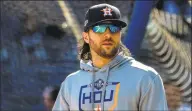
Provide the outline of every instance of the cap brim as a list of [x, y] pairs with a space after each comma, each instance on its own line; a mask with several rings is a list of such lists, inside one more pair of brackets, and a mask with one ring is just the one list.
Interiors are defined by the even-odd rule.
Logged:
[[[121, 27], [122, 28], [126, 27], [127, 26], [127, 22], [126, 24], [125, 22], [118, 19], [104, 19], [106, 20], [102, 20], [95, 23], [91, 23], [86, 26], [85, 29], [85, 30], [90, 27], [98, 24], [102, 24], [105, 23], [106, 25], [105, 21], [106, 22], [108, 23], [106, 24], [113, 24]], [[108, 22], [109, 20], [109, 23]]]
[[105, 24], [109, 22], [110, 25], [111, 23], [115, 25], [120, 26], [122, 28], [126, 27], [128, 25], [126, 23], [118, 19], [104, 19], [106, 20], [102, 20], [100, 21], [95, 23], [95, 24], [99, 24], [102, 23], [100, 24], [104, 23], [105, 23]]

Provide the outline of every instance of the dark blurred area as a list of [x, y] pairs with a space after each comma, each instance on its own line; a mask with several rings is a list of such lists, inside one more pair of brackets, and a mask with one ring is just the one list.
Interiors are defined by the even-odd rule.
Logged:
[[52, 111], [52, 109], [56, 100], [58, 94], [60, 89], [58, 86], [49, 86], [45, 87], [45, 88], [43, 92], [43, 100], [45, 108], [47, 111]]
[[[54, 89], [48, 86], [60, 86], [67, 75], [79, 69], [78, 50], [78, 34], [81, 38], [81, 33], [77, 33], [82, 31], [84, 22], [84, 15], [86, 11], [90, 6], [101, 3], [108, 3], [114, 5], [120, 9], [123, 20], [129, 24], [132, 20], [131, 16], [134, 12], [135, 0], [120, 1], [106, 0], [101, 1], [95, 0], [90, 1], [64, 1], [66, 8], [70, 11], [64, 10], [63, 11], [60, 3], [56, 1], [1, 1], [1, 19], [0, 23], [1, 29], [0, 59], [1, 65], [0, 69], [1, 73], [1, 111], [14, 111], [12, 110], [24, 111], [33, 110], [38, 111], [46, 110], [45, 106], [49, 106], [47, 100], [48, 96], [44, 94], [45, 90], [49, 90]], [[134, 56], [144, 63], [156, 69], [161, 76], [165, 84], [166, 93], [169, 102], [168, 104], [170, 109], [175, 110], [180, 108], [184, 103], [184, 107], [189, 107], [188, 105], [191, 101], [191, 38], [191, 1], [185, 0], [172, 0], [168, 1], [160, 0], [155, 0], [149, 18], [144, 35], [140, 36], [143, 38], [139, 48], [139, 54]], [[129, 32], [128, 28], [122, 30], [122, 41]], [[75, 23], [70, 24], [70, 20], [74, 20]], [[142, 15], [142, 9], [138, 15]]]

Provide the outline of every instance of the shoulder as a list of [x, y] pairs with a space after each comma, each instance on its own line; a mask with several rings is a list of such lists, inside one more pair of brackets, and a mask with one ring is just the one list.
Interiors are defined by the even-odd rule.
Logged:
[[147, 84], [151, 83], [156, 79], [154, 78], [161, 79], [160, 76], [155, 69], [140, 62], [134, 59], [133, 59], [129, 61], [125, 64], [124, 64], [122, 68], [119, 69], [123, 72], [124, 72], [124, 74], [125, 76], [134, 80], [137, 81], [137, 82], [142, 84], [143, 82]]
[[159, 87], [162, 86], [163, 82], [162, 79], [158, 73], [155, 69], [149, 66], [145, 65], [142, 63], [135, 60], [133, 60], [130, 65], [132, 68], [136, 68], [134, 69], [138, 71], [135, 71], [135, 72], [139, 71], [137, 72], [140, 72], [140, 76], [141, 76], [140, 80], [140, 84], [145, 87], [142, 88], [146, 88], [151, 86], [155, 87]]
[[151, 67], [144, 64], [135, 60], [133, 60], [130, 62], [130, 66], [128, 66], [132, 68], [131, 69], [136, 73], [133, 73], [133, 75], [137, 75], [137, 76], [139, 79], [140, 89], [141, 87], [142, 91], [144, 91], [144, 92], [150, 88], [162, 88], [163, 84], [163, 82], [160, 76], [157, 72], [156, 70]]
[[69, 74], [62, 83], [62, 84], [66, 84], [69, 83], [69, 84], [73, 82], [71, 81], [75, 81], [75, 80], [80, 78], [82, 74], [86, 73], [86, 72], [82, 70], [78, 70], [74, 72]]
[[129, 67], [135, 72], [138, 74], [140, 74], [142, 76], [147, 76], [152, 78], [150, 79], [153, 79], [158, 76], [159, 76], [159, 75], [155, 69], [140, 62], [136, 60], [131, 60], [129, 63]]

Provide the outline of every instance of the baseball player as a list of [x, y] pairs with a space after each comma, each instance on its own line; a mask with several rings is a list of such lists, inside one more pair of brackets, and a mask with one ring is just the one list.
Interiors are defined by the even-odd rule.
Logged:
[[100, 5], [95, 5], [89, 8], [85, 16], [84, 32], [82, 34], [84, 42], [81, 50], [80, 57], [80, 70], [73, 73], [66, 77], [66, 78], [61, 85], [61, 88], [53, 108], [52, 111], [63, 111], [78, 110], [83, 111], [87, 110], [96, 111], [111, 110], [109, 111], [118, 110], [135, 110], [147, 110], [145, 111], [154, 110], [158, 110], [160, 111], [167, 110], [167, 105], [165, 93], [164, 88], [161, 77], [159, 75], [154, 69], [139, 62], [132, 58], [127, 48], [122, 44], [121, 39], [121, 29], [128, 25], [120, 19], [121, 15], [119, 9], [114, 6], [107, 4], [98, 4]]

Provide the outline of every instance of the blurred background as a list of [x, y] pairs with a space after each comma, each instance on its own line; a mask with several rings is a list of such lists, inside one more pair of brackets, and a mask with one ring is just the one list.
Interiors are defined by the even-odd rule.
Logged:
[[61, 83], [67, 75], [79, 69], [78, 50], [81, 43], [81, 33], [83, 29], [85, 11], [91, 6], [101, 3], [108, 3], [119, 8], [121, 12], [121, 17], [128, 25], [128, 27], [122, 30], [122, 42], [128, 47], [131, 52], [133, 57], [145, 64], [155, 68], [162, 77], [165, 87], [169, 109], [172, 110], [191, 110], [191, 27], [191, 14], [192, 4], [190, 0], [156, 0], [146, 1], [124, 0], [120, 1], [110, 0], [91, 0], [89, 1], [0, 1], [1, 5], [1, 17], [0, 22], [1, 30], [0, 59], [1, 65], [0, 69], [1, 73], [1, 111], [7, 111], [20, 110], [27, 111], [41, 111], [46, 110], [45, 97], [43, 92], [47, 91], [47, 86], [60, 86]]

